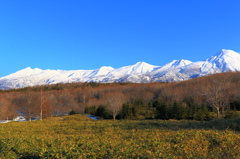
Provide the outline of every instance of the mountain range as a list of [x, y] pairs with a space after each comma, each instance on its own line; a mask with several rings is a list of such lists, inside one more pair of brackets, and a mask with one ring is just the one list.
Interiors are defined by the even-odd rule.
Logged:
[[0, 89], [8, 89], [49, 84], [65, 83], [82, 82], [95, 82], [102, 83], [125, 82], [143, 83], [158, 82], [170, 82], [186, 80], [190, 79], [218, 73], [227, 72], [235, 72], [240, 71], [240, 54], [234, 51], [230, 50], [222, 49], [221, 51], [214, 55], [204, 61], [192, 62], [188, 60], [175, 60], [163, 66], [156, 66], [143, 62], [137, 62], [136, 64], [115, 69], [108, 66], [104, 66], [98, 69], [92, 70], [73, 70], [69, 71], [61, 70], [44, 70], [37, 68], [33, 69], [29, 67], [4, 77], [0, 78]]

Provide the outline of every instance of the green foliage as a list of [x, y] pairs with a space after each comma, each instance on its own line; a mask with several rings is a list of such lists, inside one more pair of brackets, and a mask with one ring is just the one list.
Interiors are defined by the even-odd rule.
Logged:
[[165, 102], [161, 100], [162, 101], [156, 100], [153, 102], [153, 107], [157, 108], [156, 109], [156, 119], [162, 119], [164, 120], [169, 119], [168, 108], [166, 102]]
[[84, 84], [87, 86], [91, 86], [93, 88], [98, 87], [100, 84], [96, 82], [89, 82]]
[[129, 105], [131, 104], [128, 103], [126, 104], [124, 104], [122, 110], [118, 116], [117, 118], [122, 119], [134, 119], [134, 108]]
[[69, 112], [69, 115], [79, 114], [74, 110], [73, 110]]
[[230, 110], [236, 111], [240, 111], [240, 101], [234, 101], [230, 103]]
[[59, 84], [54, 84], [56, 85], [51, 85], [50, 88], [50, 90], [63, 90], [63, 87]]
[[194, 114], [196, 113], [197, 107], [193, 99], [189, 98], [190, 99], [185, 99], [186, 105], [187, 105], [186, 112], [186, 119], [192, 119], [190, 120], [194, 119]]
[[97, 109], [95, 113], [94, 115], [93, 113], [93, 115], [104, 118], [105, 119], [112, 119], [112, 115], [110, 115], [110, 114], [105, 106], [101, 105], [100, 105]]
[[204, 105], [205, 106], [199, 106], [194, 114], [194, 120], [203, 121], [208, 121], [212, 120], [217, 116], [213, 113], [209, 112], [208, 108]]
[[131, 103], [128, 103], [124, 104], [122, 109], [119, 115], [118, 116], [119, 119], [154, 119], [156, 115], [156, 108], [152, 106], [152, 103], [145, 104], [140, 100], [136, 100]]
[[127, 85], [131, 83], [126, 82], [120, 82], [117, 84], [122, 85]]
[[88, 114], [89, 114], [99, 117], [106, 119], [112, 119], [112, 114], [111, 116], [109, 112], [106, 107], [107, 106], [101, 105], [97, 107], [96, 106], [88, 107], [85, 109], [85, 113]]
[[169, 107], [170, 111], [169, 115], [171, 119], [176, 119], [178, 120], [185, 119], [186, 113], [186, 109], [181, 105], [182, 104], [177, 102], [177, 101], [174, 101], [174, 102], [170, 108]]
[[90, 106], [92, 107], [87, 107], [85, 108], [85, 112], [86, 114], [90, 114], [94, 115], [95, 114], [97, 109], [96, 106]]
[[228, 119], [232, 119], [240, 117], [240, 113], [236, 111], [229, 111], [225, 112], [225, 118]]

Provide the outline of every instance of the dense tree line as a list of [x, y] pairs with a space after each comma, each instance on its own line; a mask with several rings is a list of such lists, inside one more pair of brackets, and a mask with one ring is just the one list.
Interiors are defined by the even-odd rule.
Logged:
[[210, 120], [214, 118], [230, 118], [238, 116], [237, 112], [240, 111], [240, 73], [224, 73], [198, 78], [186, 81], [167, 83], [144, 83], [140, 84], [134, 83], [96, 83], [92, 82], [88, 83], [79, 83], [59, 84], [8, 90], [1, 90], [0, 97], [0, 119], [10, 119], [20, 114], [24, 115], [30, 120], [34, 117], [47, 117], [65, 115], [71, 113], [91, 114], [108, 119], [162, 119], [166, 120], [171, 119], [206, 120]]

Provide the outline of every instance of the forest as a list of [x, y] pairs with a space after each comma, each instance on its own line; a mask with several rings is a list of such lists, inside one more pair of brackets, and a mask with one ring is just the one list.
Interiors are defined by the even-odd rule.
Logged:
[[75, 83], [48, 85], [7, 90], [1, 90], [0, 95], [0, 120], [12, 119], [19, 115], [23, 115], [29, 120], [39, 117], [40, 119], [49, 117], [60, 116], [71, 114], [90, 114], [105, 119], [161, 119], [166, 120], [171, 119], [182, 120], [180, 119], [207, 121], [218, 118], [234, 118], [239, 116], [240, 106], [240, 73], [234, 72], [206, 76], [180, 82], [158, 83], [97, 83], [93, 82], [85, 83]]

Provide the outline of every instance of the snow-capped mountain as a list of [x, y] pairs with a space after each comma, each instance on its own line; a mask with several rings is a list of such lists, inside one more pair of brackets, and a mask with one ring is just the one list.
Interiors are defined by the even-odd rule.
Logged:
[[171, 62], [163, 66], [158, 69], [155, 70], [150, 73], [152, 81], [157, 82], [163, 82], [178, 81], [179, 79], [180, 78], [176, 77], [178, 71], [179, 73], [179, 69], [192, 63], [192, 62], [188, 60], [183, 60], [183, 59], [181, 60], [174, 60]]
[[38, 68], [33, 69], [29, 67], [4, 77], [0, 78], [0, 89], [7, 89], [48, 84], [64, 83], [81, 82], [103, 82], [107, 83], [118, 82], [132, 82], [137, 83], [160, 82], [164, 82], [179, 81], [217, 73], [233, 71], [232, 72], [240, 71], [240, 54], [231, 50], [227, 50], [223, 49], [218, 53], [216, 55], [212, 56], [204, 61], [193, 62], [186, 60], [175, 60], [163, 66], [156, 66], [148, 64], [144, 62], [139, 62], [133, 65], [123, 67], [115, 69], [108, 66], [104, 66], [98, 69], [92, 70], [73, 70], [69, 71], [59, 70], [42, 70]]
[[237, 53], [231, 50], [227, 50], [223, 49], [222, 51], [215, 55], [208, 58], [202, 66], [200, 75], [203, 76], [210, 74], [218, 73], [221, 72], [238, 71], [240, 70], [240, 57], [239, 53]]
[[103, 82], [134, 82], [139, 83], [143, 82], [142, 76], [144, 76], [149, 73], [158, 68], [160, 67], [148, 64], [144, 62], [139, 62], [133, 65], [127, 66], [126, 66], [116, 69], [110, 72], [109, 73], [107, 77]]

